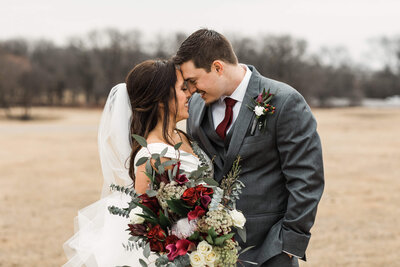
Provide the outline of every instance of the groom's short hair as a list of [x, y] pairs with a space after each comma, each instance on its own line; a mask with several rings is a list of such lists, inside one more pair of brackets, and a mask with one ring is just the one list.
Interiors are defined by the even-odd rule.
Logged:
[[227, 63], [233, 64], [237, 64], [238, 61], [231, 44], [223, 35], [213, 30], [205, 29], [200, 29], [190, 35], [181, 45], [173, 59], [173, 60], [176, 65], [180, 65], [191, 60], [192, 60], [196, 68], [202, 68], [209, 72], [210, 72], [212, 63], [216, 60], [221, 60]]

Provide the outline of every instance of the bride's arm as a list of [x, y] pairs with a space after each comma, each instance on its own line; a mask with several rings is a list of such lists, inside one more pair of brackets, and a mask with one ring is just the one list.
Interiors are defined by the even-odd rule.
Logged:
[[[146, 164], [145, 163], [137, 167], [135, 177], [135, 190], [139, 195], [147, 192], [145, 191], [149, 189], [150, 180], [145, 173], [145, 166]], [[167, 158], [161, 158], [161, 161], [162, 163], [167, 161], [171, 159]]]

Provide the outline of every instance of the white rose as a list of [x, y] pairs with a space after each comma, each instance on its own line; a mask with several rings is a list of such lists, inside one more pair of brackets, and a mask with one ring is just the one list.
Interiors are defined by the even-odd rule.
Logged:
[[205, 258], [206, 265], [209, 267], [213, 267], [214, 265], [215, 259], [216, 261], [216, 256], [217, 256], [215, 252], [214, 251], [210, 251], [206, 257]]
[[233, 221], [233, 225], [236, 227], [240, 228], [244, 228], [243, 227], [246, 221], [246, 219], [242, 213], [242, 212], [239, 211], [235, 209], [236, 210], [229, 211], [229, 215], [230, 215]]
[[254, 111], [257, 116], [260, 116], [264, 114], [264, 108], [261, 106], [255, 106]]
[[206, 263], [205, 264], [205, 259], [203, 255], [200, 252], [196, 251], [194, 252], [192, 252], [189, 257], [190, 257], [190, 263], [192, 267], [204, 267]]
[[212, 250], [212, 246], [206, 241], [204, 240], [200, 242], [197, 247], [197, 251], [204, 255], [205, 256], [207, 256]]
[[130, 211], [129, 217], [132, 224], [141, 224], [146, 220], [142, 217], [137, 215], [138, 214], [143, 214], [143, 211], [141, 207], [136, 207]]

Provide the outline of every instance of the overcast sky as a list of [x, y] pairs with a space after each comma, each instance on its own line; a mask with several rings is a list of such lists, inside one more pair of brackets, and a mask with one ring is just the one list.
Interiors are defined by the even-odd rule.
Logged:
[[8, 39], [14, 37], [38, 38], [43, 37], [54, 41], [59, 44], [65, 43], [68, 36], [83, 36], [90, 30], [112, 27], [122, 30], [138, 29], [145, 33], [149, 39], [158, 33], [181, 31], [188, 33], [192, 32], [201, 27], [208, 27], [226, 34], [236, 33], [240, 35], [255, 37], [265, 33], [282, 34], [287, 34], [306, 39], [313, 51], [322, 46], [347, 46], [356, 62], [360, 60], [368, 50], [368, 39], [385, 35], [389, 36], [400, 35], [400, 0], [394, 0], [246, 0], [199, 0], [195, 1], [183, 0], [78, 0], [61, 1], [55, 0], [0, 0], [0, 39]]

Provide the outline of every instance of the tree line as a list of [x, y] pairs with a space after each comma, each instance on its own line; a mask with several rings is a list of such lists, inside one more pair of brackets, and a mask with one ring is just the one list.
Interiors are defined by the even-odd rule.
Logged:
[[[138, 63], [150, 58], [170, 58], [187, 35], [183, 33], [173, 33], [166, 35], [158, 35], [149, 41], [144, 40], [142, 32], [136, 30], [124, 32], [114, 29], [93, 31], [82, 37], [71, 38], [67, 45], [55, 45], [52, 41], [46, 40], [34, 41], [23, 39], [12, 39], [0, 41], [0, 107], [8, 111], [11, 107], [20, 106], [27, 108], [37, 105], [64, 106], [102, 106], [112, 85], [123, 82], [129, 70]], [[240, 62], [254, 65], [260, 73], [267, 77], [288, 83], [301, 92], [312, 105], [324, 106], [328, 105], [328, 100], [333, 97], [341, 97], [349, 99], [352, 105], [358, 105], [363, 98], [383, 98], [400, 94], [400, 37], [382, 37], [375, 40], [374, 55], [379, 57], [382, 67], [378, 69], [372, 69], [365, 65], [353, 63], [344, 48], [326, 48], [317, 53], [310, 53], [307, 41], [287, 35], [267, 35], [253, 38], [237, 35], [229, 37]]]

